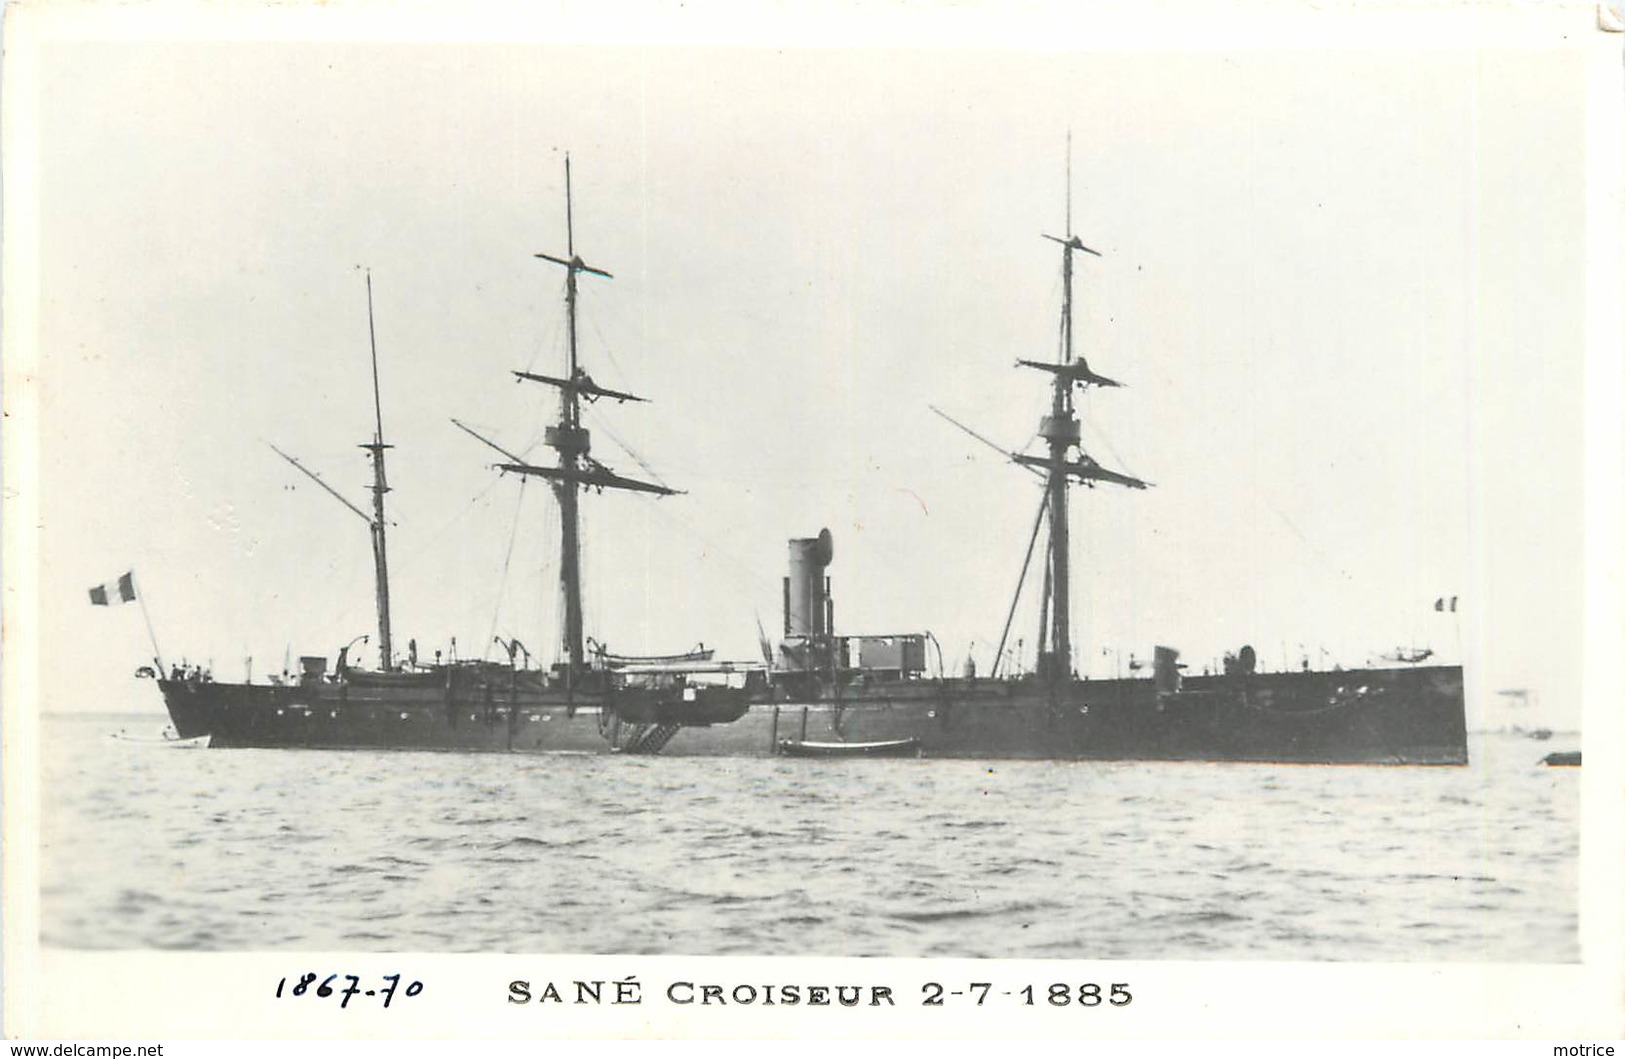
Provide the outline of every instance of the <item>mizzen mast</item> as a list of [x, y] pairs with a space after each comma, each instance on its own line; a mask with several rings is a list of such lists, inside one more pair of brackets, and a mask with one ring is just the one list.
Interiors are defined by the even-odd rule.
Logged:
[[1075, 479], [1090, 485], [1099, 480], [1144, 489], [1146, 482], [1104, 469], [1081, 449], [1081, 429], [1075, 410], [1073, 390], [1079, 386], [1119, 386], [1118, 382], [1092, 372], [1083, 358], [1074, 356], [1073, 301], [1074, 253], [1080, 251], [1100, 258], [1101, 253], [1088, 247], [1072, 232], [1070, 135], [1068, 145], [1065, 235], [1043, 237], [1061, 245], [1063, 289], [1060, 349], [1056, 363], [1021, 360], [1017, 364], [1052, 374], [1052, 401], [1050, 413], [1042, 418], [1039, 431], [1049, 450], [1047, 457], [1014, 455], [1016, 462], [1043, 470], [1046, 480], [1046, 504], [1050, 528], [1049, 561], [1040, 606], [1039, 639], [1039, 674], [1061, 682], [1070, 678], [1072, 671], [1070, 616], [1070, 533], [1067, 501], [1071, 482]]
[[566, 269], [565, 293], [568, 343], [568, 374], [564, 378], [516, 371], [515, 377], [557, 387], [562, 395], [559, 423], [546, 429], [545, 444], [557, 453], [556, 466], [545, 467], [518, 461], [500, 464], [500, 470], [549, 479], [560, 504], [562, 541], [560, 579], [565, 605], [563, 645], [571, 680], [586, 667], [580, 581], [579, 493], [583, 487], [620, 489], [669, 496], [677, 490], [620, 476], [590, 456], [590, 432], [581, 425], [582, 399], [590, 401], [606, 396], [622, 401], [644, 401], [633, 394], [599, 387], [580, 365], [577, 322], [578, 276], [584, 273], [612, 280], [611, 273], [588, 265], [576, 254], [573, 237], [573, 206], [568, 154], [565, 159], [567, 256], [562, 258], [539, 252], [533, 256]]
[[269, 445], [276, 453], [368, 524], [375, 561], [375, 585], [381, 670], [388, 672], [394, 669], [391, 632], [384, 496], [389, 490], [385, 472], [384, 450], [391, 448], [383, 439], [378, 364], [370, 273], [368, 269], [366, 278], [372, 374], [375, 403], [375, 432], [372, 441], [359, 446], [370, 453], [373, 470], [373, 511], [370, 515], [329, 485], [320, 475], [306, 467], [297, 459], [274, 445]]

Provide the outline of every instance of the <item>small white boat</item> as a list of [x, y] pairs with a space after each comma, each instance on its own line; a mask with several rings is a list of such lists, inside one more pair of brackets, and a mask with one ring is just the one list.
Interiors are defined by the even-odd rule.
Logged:
[[853, 757], [922, 757], [921, 741], [916, 738], [903, 739], [875, 742], [818, 742], [784, 739], [778, 743], [778, 752], [783, 756], [836, 758]]
[[124, 730], [111, 734], [111, 738], [121, 741], [146, 745], [164, 746], [182, 749], [202, 749], [210, 746], [212, 736], [208, 734], [189, 738], [181, 738], [171, 727], [166, 727], [157, 737], [145, 737], [132, 735]]

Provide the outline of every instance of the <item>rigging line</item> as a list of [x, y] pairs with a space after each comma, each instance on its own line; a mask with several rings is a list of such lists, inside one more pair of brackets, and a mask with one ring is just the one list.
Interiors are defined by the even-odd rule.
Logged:
[[659, 498], [645, 494], [637, 494], [645, 507], [685, 531], [705, 548], [708, 555], [713, 555], [734, 568], [734, 572], [747, 585], [752, 596], [759, 591], [765, 594], [778, 588], [777, 578], [754, 568], [715, 542], [691, 523], [678, 514], [675, 506], [658, 503]]
[[[527, 440], [518, 447], [518, 454], [523, 458], [521, 462], [531, 462], [531, 456], [545, 441], [548, 419], [556, 420], [560, 417], [555, 413], [552, 417], [536, 416], [531, 417], [537, 424]], [[560, 401], [564, 400], [561, 395]]]
[[[596, 315], [588, 313], [587, 321], [599, 343], [599, 348], [605, 355], [620, 380], [630, 378], [618, 361], [607, 338], [598, 324]], [[589, 300], [595, 300], [595, 295], [589, 295]]]
[[1056, 352], [1056, 363], [1063, 363], [1064, 357], [1067, 323], [1067, 311], [1064, 305], [1061, 310], [1057, 327]]
[[662, 486], [668, 485], [655, 470], [625, 441], [608, 426], [604, 419], [595, 412], [589, 409], [588, 415], [595, 428], [601, 430], [634, 461], [641, 470], [658, 484]]
[[1094, 418], [1080, 415], [1078, 420], [1086, 425], [1093, 438], [1100, 441], [1108, 453], [1112, 456], [1115, 466], [1127, 475], [1138, 477], [1133, 469], [1114, 447], [1104, 430]]
[[[557, 576], [552, 554], [545, 552], [538, 563], [519, 579], [522, 600], [526, 600], [512, 621], [514, 626], [524, 628], [527, 624], [537, 632], [538, 642], [545, 645], [551, 642], [551, 634], [544, 635], [540, 632], [548, 627], [547, 599], [552, 598], [554, 605], [554, 628], [562, 628], [563, 594], [549, 589], [556, 585]], [[558, 537], [557, 504], [543, 503], [541, 507], [539, 539], [550, 540]], [[545, 646], [538, 649], [537, 658], [544, 662], [559, 660], [557, 653], [547, 654]], [[553, 652], [559, 648], [554, 644]]]
[[1051, 532], [1047, 537], [1044, 565], [1044, 585], [1042, 595], [1037, 647], [1040, 657], [1048, 644], [1048, 651], [1058, 651], [1058, 645], [1050, 639], [1051, 613], [1050, 609], [1053, 597], [1054, 558], [1055, 554], [1053, 526]]
[[1042, 491], [1042, 497], [1020, 573], [1005, 625], [1000, 638], [989, 678], [996, 678], [1004, 656], [1004, 650], [1026, 579], [1037, 537], [1049, 504], [1050, 493], [1047, 488]]
[[[1066, 327], [1065, 310], [1064, 304], [1059, 311], [1055, 351], [1055, 362], [1060, 364], [1064, 355], [1065, 331]], [[1062, 286], [1064, 275], [1064, 267], [1057, 269], [1045, 302], [1046, 305], [1059, 305], [1064, 299], [1060, 297], [1060, 290]]]
[[928, 405], [931, 411], [990, 448], [1001, 453], [1009, 461], [1013, 462], [1027, 470], [1036, 477], [1042, 477], [1043, 473], [1036, 468], [1020, 463], [1016, 458], [1014, 453], [1005, 449], [992, 440], [963, 424], [934, 405]]
[[[1356, 579], [1342, 565], [1336, 562], [1307, 537], [1299, 527], [1292, 521], [1270, 493], [1256, 482], [1253, 489], [1253, 495], [1260, 499], [1304, 545], [1310, 553], [1328, 569], [1351, 581]], [[1153, 367], [1153, 372], [1166, 391], [1172, 394], [1188, 415], [1194, 415], [1196, 406], [1189, 400], [1170, 374]]]
[[[477, 433], [473, 434], [486, 444], [509, 456], [517, 454], [520, 462], [530, 462], [531, 453], [544, 442], [548, 418], [557, 419], [556, 415], [551, 417], [536, 415], [527, 417], [539, 423], [533, 430], [528, 440], [517, 447], [517, 452], [513, 453], [494, 445], [486, 438]], [[486, 435], [495, 435], [499, 429], [480, 423], [475, 425]], [[472, 432], [471, 426], [453, 416], [451, 421], [466, 432]], [[551, 396], [543, 395], [541, 399], [551, 402]]]
[[[567, 657], [562, 638], [562, 631], [565, 627], [566, 621], [566, 604], [561, 586], [554, 594], [555, 604], [553, 619], [554, 623], [554, 632], [551, 638], [551, 652], [550, 659], [553, 664], [565, 661]], [[587, 624], [583, 615], [583, 629]]]
[[[345, 565], [334, 572], [340, 580], [336, 583], [339, 590], [335, 599], [352, 601], [347, 603], [331, 601], [323, 608], [314, 611], [318, 619], [317, 626], [328, 626], [349, 627], [356, 621], [365, 619], [361, 617], [369, 608], [357, 601], [362, 594], [362, 586], [367, 579], [365, 568], [358, 563]], [[329, 581], [328, 587], [333, 589], [335, 582]]]
[[508, 575], [520, 524], [520, 514], [522, 509], [527, 479], [521, 476], [514, 510], [510, 535], [505, 554], [490, 629], [486, 638], [486, 650], [485, 657], [489, 659], [499, 621], [508, 583]]
[[[462, 519], [467, 516], [494, 487], [500, 479], [493, 478], [482, 490], [468, 501], [460, 510], [429, 536], [420, 540], [413, 546], [402, 551], [397, 561], [405, 566], [412, 566], [412, 561], [424, 555]], [[347, 624], [364, 610], [360, 603], [339, 603], [323, 612], [326, 624]], [[362, 569], [359, 565], [346, 563], [345, 568], [349, 575], [343, 583], [343, 590], [339, 594], [341, 598], [351, 598], [357, 594], [362, 580]]]
[[420, 557], [432, 545], [437, 543], [457, 523], [464, 518], [494, 489], [501, 479], [494, 475], [488, 483], [445, 522], [426, 537], [422, 538], [413, 546], [402, 551], [398, 562], [403, 562]]
[[[535, 331], [536, 338], [526, 370], [533, 372], [545, 353], [561, 353], [564, 344], [563, 337], [563, 317], [552, 317], [552, 328]], [[567, 282], [558, 288], [559, 293], [553, 304], [565, 297]], [[558, 363], [564, 357], [554, 358], [549, 356], [548, 364]]]
[[[518, 448], [515, 453], [494, 444], [489, 439], [474, 431], [467, 423], [452, 417], [452, 422], [463, 430], [497, 451], [510, 458], [523, 463], [531, 462], [530, 455], [543, 441], [545, 434], [545, 424], [538, 428], [538, 433], [533, 434], [532, 439]], [[496, 429], [479, 424], [481, 430], [488, 434], [498, 433]]]
[[[1048, 306], [1057, 304], [1062, 300], [1060, 296], [1064, 272], [1064, 268], [1057, 268], [1051, 285], [1045, 297], [1044, 305]], [[1059, 354], [1059, 348], [1056, 353]]]
[[597, 583], [599, 549], [592, 546], [595, 539], [593, 524], [602, 505], [581, 504], [577, 514], [579, 534], [576, 582], [578, 594], [580, 627], [584, 635], [602, 631], [594, 628], [595, 612], [595, 603], [588, 586]]

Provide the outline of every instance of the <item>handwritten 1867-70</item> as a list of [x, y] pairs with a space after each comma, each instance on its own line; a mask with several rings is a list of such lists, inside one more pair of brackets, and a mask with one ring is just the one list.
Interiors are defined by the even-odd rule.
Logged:
[[[363, 989], [361, 975], [334, 973], [322, 978], [317, 972], [305, 972], [297, 977], [290, 987], [288, 977], [280, 978], [274, 996], [279, 999], [312, 996], [319, 998], [339, 997], [339, 1008], [348, 1008], [352, 998], [359, 995], [371, 998], [381, 998], [383, 1008], [388, 1009], [401, 986], [402, 974], [381, 975], [376, 981], [389, 984]], [[421, 981], [411, 980], [400, 993], [405, 997], [415, 997], [423, 992], [424, 987]], [[341, 978], [344, 984], [341, 989], [334, 984]]]

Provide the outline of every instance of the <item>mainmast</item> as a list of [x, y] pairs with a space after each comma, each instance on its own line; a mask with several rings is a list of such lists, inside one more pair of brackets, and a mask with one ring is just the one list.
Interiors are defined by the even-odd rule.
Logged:
[[[585, 662], [580, 583], [578, 483], [568, 477], [557, 480], [555, 486], [561, 509], [562, 536], [561, 577], [565, 599], [564, 645], [571, 674], [577, 673]], [[558, 470], [579, 473], [581, 460], [590, 450], [590, 438], [580, 426], [580, 395], [574, 387], [566, 386], [561, 389], [561, 422], [547, 432], [547, 444], [558, 452]], [[573, 201], [568, 154], [565, 160], [567, 242], [566, 306], [568, 326], [568, 375], [573, 380], [579, 371], [577, 324], [578, 273], [587, 269], [575, 254], [573, 239]]]
[[667, 487], [623, 478], [590, 456], [590, 433], [581, 424], [581, 401], [607, 396], [620, 401], [644, 401], [635, 395], [598, 386], [580, 365], [577, 332], [578, 275], [585, 273], [612, 280], [611, 273], [588, 265], [575, 253], [573, 237], [573, 205], [569, 157], [565, 156], [567, 256], [563, 258], [537, 252], [534, 257], [566, 268], [565, 296], [568, 340], [568, 375], [562, 378], [515, 371], [516, 377], [557, 387], [562, 392], [559, 424], [546, 428], [545, 443], [557, 453], [556, 467], [540, 467], [517, 460], [499, 465], [502, 470], [549, 479], [560, 504], [562, 541], [560, 581], [565, 603], [565, 621], [562, 638], [570, 682], [586, 667], [581, 598], [580, 565], [579, 496], [582, 487], [611, 488], [665, 495], [677, 492]]
[[1070, 134], [1068, 144], [1065, 235], [1044, 237], [1061, 245], [1063, 290], [1060, 349], [1056, 363], [1022, 360], [1017, 363], [1052, 374], [1052, 400], [1050, 413], [1041, 420], [1039, 434], [1048, 446], [1048, 457], [1016, 455], [1015, 461], [1044, 471], [1050, 535], [1046, 588], [1040, 601], [1039, 642], [1039, 673], [1057, 682], [1069, 679], [1072, 672], [1072, 648], [1070, 624], [1070, 539], [1068, 509], [1069, 486], [1074, 479], [1090, 485], [1102, 479], [1142, 490], [1147, 484], [1132, 477], [1105, 470], [1080, 448], [1081, 431], [1074, 407], [1073, 387], [1093, 385], [1117, 387], [1116, 381], [1092, 373], [1084, 359], [1074, 357], [1073, 320], [1073, 252], [1081, 251], [1100, 258], [1100, 253], [1084, 245], [1072, 231]]
[[389, 490], [385, 470], [385, 450], [392, 447], [383, 441], [378, 365], [371, 280], [369, 269], [366, 274], [368, 305], [369, 335], [375, 403], [375, 432], [372, 442], [361, 446], [370, 453], [373, 467], [373, 516], [371, 520], [371, 536], [375, 561], [376, 600], [381, 670], [388, 672], [394, 669], [390, 615], [390, 603], [387, 559], [384, 496]]

